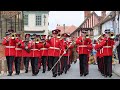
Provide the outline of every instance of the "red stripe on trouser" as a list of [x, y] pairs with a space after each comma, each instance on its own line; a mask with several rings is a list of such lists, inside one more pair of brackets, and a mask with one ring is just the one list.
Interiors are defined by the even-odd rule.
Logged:
[[38, 68], [41, 68], [41, 58], [39, 58], [38, 61]]
[[103, 59], [103, 69], [104, 71], [103, 71], [105, 75], [105, 69], [104, 57]]
[[100, 57], [99, 63], [100, 73], [102, 69], [102, 59]]
[[89, 72], [89, 66], [88, 62], [89, 60], [89, 56], [86, 57], [88, 57], [86, 61], [87, 65], [87, 72]]
[[101, 71], [103, 74], [103, 58], [101, 58]]
[[63, 64], [63, 58], [61, 58], [60, 62], [61, 64], [60, 71], [62, 71], [63, 67], [64, 62]]
[[110, 69], [111, 73], [109, 74], [112, 74], [112, 63], [111, 61]]

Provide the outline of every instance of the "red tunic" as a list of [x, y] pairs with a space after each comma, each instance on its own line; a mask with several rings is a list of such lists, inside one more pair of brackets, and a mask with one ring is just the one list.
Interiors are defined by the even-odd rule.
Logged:
[[57, 37], [55, 37], [51, 38], [48, 42], [50, 45], [50, 46], [48, 50], [48, 56], [52, 56], [59, 57], [61, 53], [60, 49], [61, 50], [64, 50], [61, 42]]
[[33, 41], [31, 41], [31, 48], [30, 57], [40, 57], [40, 55], [37, 44]]
[[91, 38], [90, 40], [90, 38], [86, 38], [83, 42], [82, 39], [84, 37], [80, 36], [81, 37], [77, 38], [76, 43], [78, 46], [78, 53], [81, 54], [89, 54], [89, 51], [87, 50], [92, 50]]
[[15, 39], [10, 38], [9, 41], [7, 41], [8, 37], [4, 37], [2, 43], [2, 44], [6, 46], [5, 49], [5, 56], [15, 56], [15, 48], [16, 44]]
[[18, 43], [22, 43], [22, 40], [21, 40], [17, 38], [15, 39], [16, 41], [16, 45], [15, 52], [16, 50], [15, 57], [22, 57], [22, 49], [20, 45], [18, 45]]
[[50, 45], [47, 41], [45, 45], [43, 45], [43, 42], [41, 42], [38, 44], [38, 48], [41, 50], [39, 52], [40, 56], [48, 56], [48, 49], [50, 46]]
[[109, 38], [108, 37], [108, 41], [105, 37], [101, 42], [100, 45], [101, 48], [102, 46], [102, 52], [103, 54], [101, 55], [106, 56], [112, 56], [113, 55], [113, 51], [112, 53], [113, 49], [114, 41]]
[[[28, 52], [25, 50], [25, 42], [23, 41], [21, 42], [22, 52], [22, 56], [25, 57], [31, 57], [31, 53], [29, 53], [32, 51], [30, 50], [30, 52]], [[28, 49], [32, 49], [31, 48], [31, 42], [29, 41], [28, 45]]]

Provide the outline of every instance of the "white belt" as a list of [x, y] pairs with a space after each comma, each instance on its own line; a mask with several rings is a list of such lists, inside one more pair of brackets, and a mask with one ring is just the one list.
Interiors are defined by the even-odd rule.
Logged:
[[37, 49], [30, 49], [33, 50], [39, 50]]
[[42, 48], [39, 50], [49, 50], [46, 48]]
[[51, 49], [55, 49], [60, 50], [60, 48], [52, 47], [48, 47]]
[[79, 45], [79, 47], [88, 47], [85, 45]]
[[15, 50], [23, 50], [20, 48], [15, 48]]
[[111, 48], [111, 46], [103, 46], [103, 48]]
[[6, 46], [6, 48], [15, 48], [15, 46]]

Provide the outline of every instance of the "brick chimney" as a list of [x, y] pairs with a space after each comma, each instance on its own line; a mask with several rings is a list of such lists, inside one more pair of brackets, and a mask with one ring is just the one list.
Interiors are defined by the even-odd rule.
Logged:
[[101, 16], [104, 18], [106, 15], [106, 11], [101, 11]]
[[84, 19], [90, 15], [91, 11], [84, 11]]

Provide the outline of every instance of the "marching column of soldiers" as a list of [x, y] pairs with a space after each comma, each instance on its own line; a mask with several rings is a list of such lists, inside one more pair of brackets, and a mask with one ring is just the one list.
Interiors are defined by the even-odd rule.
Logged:
[[97, 52], [97, 59], [98, 69], [101, 73], [103, 76], [107, 77], [107, 76], [111, 77], [112, 75], [112, 55], [114, 43], [114, 39], [110, 37], [112, 36], [112, 35], [109, 29], [105, 30], [105, 34], [104, 34], [99, 37], [95, 46], [92, 45], [92, 41], [89, 36], [87, 30], [85, 30], [81, 32], [81, 36], [76, 39], [76, 41], [73, 40], [73, 39], [69, 34], [65, 33], [61, 35], [60, 36], [60, 31], [62, 30], [57, 29], [53, 30], [52, 31], [52, 35], [47, 35], [49, 36], [44, 35], [40, 35], [32, 34], [34, 35], [26, 34], [25, 35], [25, 39], [23, 40], [22, 41], [21, 34], [17, 34], [13, 31], [15, 30], [8, 30], [8, 32], [6, 32], [6, 37], [3, 38], [3, 40], [2, 44], [5, 45], [5, 54], [7, 62], [8, 70], [8, 76], [12, 76], [14, 64], [16, 73], [15, 75], [19, 75], [20, 74], [20, 70], [21, 62], [22, 58], [23, 58], [25, 70], [25, 73], [28, 73], [29, 63], [31, 61], [32, 72], [32, 76], [36, 76], [39, 72], [39, 68], [40, 70], [42, 65], [43, 68], [43, 72], [41, 73], [45, 73], [47, 68], [49, 70], [47, 71], [52, 71], [53, 77], [59, 76], [63, 74], [61, 73], [65, 73], [66, 74], [69, 70], [71, 66], [72, 62], [76, 62], [78, 60], [72, 60], [74, 59], [72, 55], [74, 55], [75, 51], [73, 53], [74, 46], [77, 46], [76, 51], [79, 57], [79, 64], [80, 76], [85, 76], [89, 74], [89, 66], [88, 61], [89, 63], [90, 54], [93, 49], [94, 48]]

